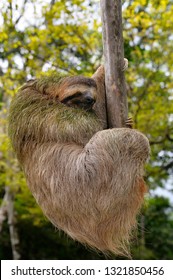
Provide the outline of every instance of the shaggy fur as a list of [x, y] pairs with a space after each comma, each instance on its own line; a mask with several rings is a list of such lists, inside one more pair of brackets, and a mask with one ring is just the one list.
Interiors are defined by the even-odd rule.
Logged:
[[[131, 231], [135, 225], [136, 217], [142, 203], [146, 189], [143, 179], [143, 167], [149, 155], [149, 144], [147, 138], [136, 130], [125, 128], [103, 129], [106, 124], [106, 119], [104, 99], [104, 72], [102, 66], [94, 75], [92, 79], [81, 77], [65, 78], [61, 79], [54, 77], [31, 81], [21, 88], [11, 104], [9, 120], [9, 134], [15, 151], [25, 173], [28, 185], [37, 202], [45, 214], [53, 224], [64, 231], [74, 239], [105, 252], [112, 252], [118, 254], [127, 254], [127, 246]], [[97, 94], [97, 100], [93, 110], [87, 111], [66, 106], [60, 102], [70, 94], [69, 89], [72, 85], [72, 90], [85, 86], [94, 88]]]

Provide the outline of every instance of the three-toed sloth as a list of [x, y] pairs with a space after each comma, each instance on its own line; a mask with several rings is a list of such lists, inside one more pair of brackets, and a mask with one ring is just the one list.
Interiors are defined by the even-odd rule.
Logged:
[[100, 250], [105, 253], [112, 252], [118, 254], [127, 254], [130, 234], [135, 225], [137, 215], [142, 203], [146, 189], [143, 179], [143, 173], [144, 165], [149, 155], [149, 144], [147, 138], [136, 130], [128, 128], [120, 128], [106, 129], [105, 93], [104, 78], [104, 69], [102, 65], [90, 79], [82, 76], [60, 78], [56, 76], [52, 76], [29, 81], [18, 91], [11, 104], [9, 120], [9, 134], [15, 151], [24, 171], [29, 188], [43, 212], [54, 225], [65, 232], [75, 240]]

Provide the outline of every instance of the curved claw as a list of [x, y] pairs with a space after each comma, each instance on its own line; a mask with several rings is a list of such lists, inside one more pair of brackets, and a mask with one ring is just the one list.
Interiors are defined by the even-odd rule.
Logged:
[[125, 124], [126, 122], [126, 127], [129, 128], [133, 128], [134, 122], [133, 124], [133, 120], [130, 116], [126, 121]]
[[128, 67], [128, 59], [124, 58], [124, 65], [122, 69], [122, 71], [125, 71]]

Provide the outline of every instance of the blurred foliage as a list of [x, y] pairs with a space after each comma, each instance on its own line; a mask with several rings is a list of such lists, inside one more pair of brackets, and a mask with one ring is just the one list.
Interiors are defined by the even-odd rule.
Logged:
[[[43, 216], [27, 188], [23, 174], [11, 149], [7, 134], [7, 128], [8, 110], [11, 98], [22, 83], [31, 78], [39, 76], [46, 72], [57, 72], [75, 74], [91, 75], [101, 62], [102, 54], [102, 41], [99, 8], [99, 1], [79, 0], [62, 1], [40, 0], [1, 0], [0, 5], [1, 14], [0, 19], [0, 203], [3, 198], [5, 186], [10, 186], [15, 195], [15, 208], [17, 215], [17, 225], [20, 238], [20, 250], [22, 259], [104, 259], [104, 256], [68, 239], [64, 234], [60, 234]], [[126, 74], [130, 113], [133, 117], [136, 128], [143, 132], [149, 138], [151, 146], [151, 158], [147, 167], [146, 178], [150, 189], [165, 188], [173, 189], [173, 167], [173, 55], [172, 51], [173, 37], [173, 0], [125, 0], [123, 4], [123, 16], [125, 55], [129, 60], [129, 68]], [[172, 205], [167, 198], [155, 196], [153, 192], [151, 197], [146, 199], [146, 204], [139, 219], [138, 235], [132, 244], [132, 258], [137, 259], [173, 259], [173, 222]], [[0, 236], [0, 259], [12, 259], [8, 225], [6, 220], [3, 226], [3, 230]]]

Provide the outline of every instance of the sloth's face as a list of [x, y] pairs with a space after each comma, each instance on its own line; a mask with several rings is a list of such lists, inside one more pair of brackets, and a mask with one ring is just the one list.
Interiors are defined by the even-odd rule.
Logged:
[[92, 109], [93, 106], [96, 101], [96, 89], [92, 87], [84, 88], [80, 88], [79, 86], [78, 90], [71, 95], [70, 95], [63, 100], [61, 102], [65, 104], [67, 106], [75, 108], [81, 108], [88, 111], [88, 110]]

